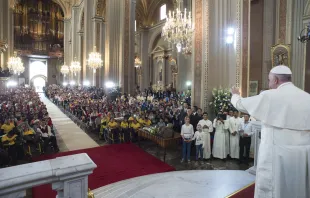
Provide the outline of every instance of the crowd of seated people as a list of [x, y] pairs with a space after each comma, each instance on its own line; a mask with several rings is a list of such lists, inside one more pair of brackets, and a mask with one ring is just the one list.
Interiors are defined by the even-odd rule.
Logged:
[[[54, 102], [72, 114], [92, 129], [98, 132], [99, 136], [107, 140], [107, 135], [104, 131], [118, 131], [117, 134], [119, 140], [125, 141], [131, 138], [134, 138], [135, 135], [131, 133], [126, 133], [122, 135], [121, 131], [133, 130], [134, 131], [141, 127], [154, 125], [163, 126], [172, 126], [175, 131], [180, 132], [185, 116], [192, 112], [187, 105], [188, 99], [184, 93], [166, 92], [157, 92], [149, 90], [136, 96], [122, 95], [113, 100], [106, 96], [101, 88], [73, 87], [66, 87], [55, 85], [51, 85], [45, 89], [46, 96]], [[198, 123], [202, 116], [202, 110], [195, 107], [193, 109], [197, 114], [198, 118], [192, 120]]]
[[59, 151], [56, 138], [53, 129], [52, 121], [48, 114], [46, 107], [40, 100], [39, 96], [32, 88], [18, 87], [5, 92], [0, 92], [0, 160], [0, 166], [16, 165], [20, 160], [22, 161], [36, 153], [42, 154], [50, 151], [55, 152]]

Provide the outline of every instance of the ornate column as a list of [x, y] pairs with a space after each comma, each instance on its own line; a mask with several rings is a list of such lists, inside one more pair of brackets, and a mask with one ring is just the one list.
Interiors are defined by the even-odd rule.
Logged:
[[79, 47], [79, 33], [78, 35], [79, 27], [79, 20], [80, 8], [78, 6], [74, 6], [72, 7], [71, 24], [71, 56], [71, 61], [75, 60], [73, 59], [79, 57], [78, 49], [79, 51], [78, 45]]
[[243, 1], [242, 10], [242, 58], [242, 67], [241, 78], [242, 76], [241, 85], [241, 93], [243, 97], [244, 97], [248, 96], [249, 90], [249, 81], [250, 65], [249, 67], [250, 59], [250, 20], [251, 4], [251, 0], [241, 0]]
[[[203, 14], [204, 12], [208, 12], [208, 10], [204, 9], [203, 8], [203, 2], [208, 3], [208, 0], [205, 1], [201, 0], [196, 0], [194, 1], [193, 2], [193, 8], [192, 13], [194, 14], [193, 18], [195, 26], [193, 45], [192, 64], [192, 79], [193, 79], [192, 83], [192, 87], [195, 87], [195, 89], [192, 88], [191, 93], [191, 104], [192, 106], [196, 105], [197, 106], [202, 107], [201, 101], [203, 97], [202, 96], [201, 92], [202, 88], [202, 78], [203, 56], [203, 23]], [[209, 38], [205, 38], [206, 41]]]
[[[101, 54], [103, 61], [104, 59], [104, 47], [102, 42], [104, 39], [103, 22], [104, 22], [102, 17], [99, 17], [97, 16], [93, 18], [93, 29], [94, 27], [93, 36], [94, 40], [93, 42], [96, 47], [97, 47], [97, 51]], [[92, 76], [96, 78], [94, 80], [93, 78], [94, 84], [95, 86], [99, 87], [102, 83], [100, 82], [101, 76], [101, 69], [100, 69]]]
[[140, 86], [140, 90], [144, 90], [145, 89], [149, 86], [151, 79], [149, 75], [150, 71], [149, 56], [149, 54], [147, 54], [152, 52], [148, 52], [149, 36], [149, 31], [146, 29], [141, 29], [140, 34], [140, 50], [142, 66], [142, 78], [140, 82], [142, 84], [138, 85]]
[[71, 61], [71, 57], [70, 56], [71, 52], [70, 51], [71, 47], [70, 46], [72, 42], [71, 41], [71, 19], [64, 19], [64, 62], [68, 65], [70, 65]]
[[107, 0], [107, 8], [109, 8], [107, 11], [107, 28], [106, 34], [107, 34], [105, 58], [105, 80], [109, 80], [112, 81], [121, 87], [124, 92], [130, 93], [134, 91], [134, 70], [132, 69], [134, 66], [134, 32], [135, 10], [136, 0]]
[[[292, 26], [290, 30], [291, 38], [292, 38], [290, 43], [287, 44], [291, 44], [291, 67], [293, 75], [293, 83], [298, 87], [302, 89], [306, 88], [305, 87], [304, 85], [305, 79], [305, 68], [306, 64], [305, 59], [305, 45], [297, 40], [296, 38], [300, 35], [300, 31], [305, 28], [306, 24], [303, 20], [304, 10], [306, 6], [306, 1], [304, 0], [294, 0], [292, 4], [291, 10], [292, 14], [292, 23], [291, 21]], [[289, 6], [288, 9], [290, 9]]]
[[83, 45], [83, 68], [82, 66], [83, 74], [83, 81], [88, 80], [91, 84], [93, 81], [93, 70], [92, 70], [87, 67], [87, 63], [88, 55], [93, 51], [95, 38], [94, 37], [95, 28], [94, 27], [94, 23], [92, 19], [95, 17], [95, 11], [94, 7], [95, 3], [95, 0], [86, 0], [88, 1], [84, 1], [84, 26]]
[[78, 46], [77, 49], [77, 59], [80, 63], [82, 68], [81, 67], [81, 72], [79, 72], [78, 77], [78, 82], [81, 84], [83, 84], [83, 82], [85, 79], [83, 78], [84, 74], [83, 76], [84, 71], [83, 58], [84, 60], [83, 55], [83, 48], [82, 50], [83, 42], [83, 37], [84, 33], [81, 29], [78, 33], [77, 46]]
[[271, 55], [271, 48], [275, 43], [275, 23], [276, 21], [274, 15], [274, 11], [276, 7], [276, 0], [264, 0], [264, 14], [263, 35], [263, 65], [262, 70], [263, 68], [262, 75], [262, 88], [267, 90], [268, 86], [268, 75], [270, 70], [272, 66]]
[[2, 68], [6, 68], [7, 63], [10, 56], [13, 55], [14, 47], [14, 32], [13, 15], [13, 11], [11, 7], [10, 6], [10, 1], [8, 0], [1, 0], [0, 3], [0, 40], [5, 41], [8, 45], [8, 47], [6, 51], [1, 54], [0, 59], [0, 65]]

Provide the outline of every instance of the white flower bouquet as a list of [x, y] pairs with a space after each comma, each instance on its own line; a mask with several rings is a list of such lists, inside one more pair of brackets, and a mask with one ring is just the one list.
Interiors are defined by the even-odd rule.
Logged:
[[233, 109], [233, 107], [230, 101], [231, 99], [231, 94], [229, 89], [225, 89], [221, 87], [217, 88], [214, 88], [212, 91], [213, 98], [212, 102], [209, 103], [209, 105], [213, 110], [215, 114], [218, 114], [219, 111], [227, 112]]

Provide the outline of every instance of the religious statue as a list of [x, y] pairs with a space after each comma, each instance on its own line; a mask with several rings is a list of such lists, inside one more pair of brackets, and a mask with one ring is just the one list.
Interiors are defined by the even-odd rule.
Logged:
[[285, 65], [289, 67], [290, 67], [290, 45], [278, 44], [274, 46], [271, 49], [272, 63], [272, 67], [279, 65]]

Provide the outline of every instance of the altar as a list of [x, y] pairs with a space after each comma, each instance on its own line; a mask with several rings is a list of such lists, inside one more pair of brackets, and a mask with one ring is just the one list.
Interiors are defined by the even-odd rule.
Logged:
[[261, 122], [259, 121], [251, 121], [252, 125], [254, 129], [254, 135], [252, 140], [255, 140], [253, 141], [254, 147], [254, 166], [248, 169], [247, 172], [252, 173], [250, 174], [256, 175], [256, 170], [258, 158], [259, 147], [261, 139]]

